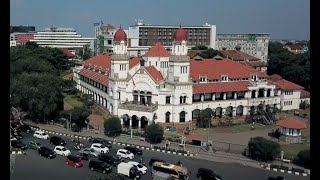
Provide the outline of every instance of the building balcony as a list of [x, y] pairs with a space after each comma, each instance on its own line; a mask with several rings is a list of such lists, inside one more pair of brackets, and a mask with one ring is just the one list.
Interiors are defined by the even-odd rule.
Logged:
[[158, 108], [158, 104], [151, 104], [150, 106], [146, 105], [142, 105], [136, 104], [133, 102], [126, 102], [124, 103], [123, 103], [119, 105], [119, 109], [123, 109], [137, 111], [149, 112], [153, 112], [157, 110]]

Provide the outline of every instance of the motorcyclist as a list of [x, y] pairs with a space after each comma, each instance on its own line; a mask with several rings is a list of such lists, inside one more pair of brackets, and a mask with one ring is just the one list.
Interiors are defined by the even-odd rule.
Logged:
[[182, 164], [179, 160], [177, 164], [178, 166], [182, 166]]

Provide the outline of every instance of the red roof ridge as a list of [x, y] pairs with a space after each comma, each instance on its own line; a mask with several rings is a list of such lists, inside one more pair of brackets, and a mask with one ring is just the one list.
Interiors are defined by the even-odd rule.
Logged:
[[163, 80], [163, 77], [160, 71], [159, 71], [153, 66], [149, 66], [145, 67], [145, 69], [146, 71], [155, 82]]
[[286, 128], [299, 129], [306, 129], [307, 127], [306, 123], [300, 120], [295, 118], [296, 117], [288, 117], [290, 118], [283, 119], [276, 122], [276, 125], [282, 127]]
[[148, 57], [170, 57], [171, 54], [163, 47], [161, 42], [157, 42], [154, 46], [147, 51], [143, 56]]

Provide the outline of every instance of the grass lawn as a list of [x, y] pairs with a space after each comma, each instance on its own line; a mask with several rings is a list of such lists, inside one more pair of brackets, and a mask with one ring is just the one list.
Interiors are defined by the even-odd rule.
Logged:
[[[210, 134], [215, 133], [238, 133], [242, 132], [251, 131], [251, 124], [243, 124], [241, 125], [237, 125], [222, 127], [216, 127], [210, 128]], [[207, 135], [208, 132], [206, 131], [209, 129], [203, 128], [197, 128], [199, 129], [195, 130], [195, 133], [199, 135]], [[273, 127], [271, 126], [269, 126], [255, 125], [255, 130], [262, 129], [268, 129]]]
[[291, 159], [291, 160], [302, 150], [310, 149], [310, 145], [309, 143], [306, 143], [302, 144], [282, 144], [281, 146], [281, 150], [285, 151], [284, 152], [284, 158], [287, 159]]
[[64, 93], [64, 100], [70, 104], [71, 106], [75, 107], [79, 107], [83, 106], [83, 104], [80, 100], [80, 99], [75, 97], [75, 96]]

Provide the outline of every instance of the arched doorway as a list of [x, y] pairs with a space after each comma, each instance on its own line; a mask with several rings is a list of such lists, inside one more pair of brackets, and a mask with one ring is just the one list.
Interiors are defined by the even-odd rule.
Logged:
[[152, 102], [152, 93], [148, 91], [147, 94], [147, 99], [146, 97], [147, 101], [146, 104], [149, 106], [151, 106]]
[[171, 113], [170, 112], [166, 112], [165, 115], [165, 121], [166, 123], [170, 123], [170, 117]]
[[236, 110], [236, 115], [239, 116], [243, 116], [243, 106], [241, 105], [239, 105]]
[[138, 123], [139, 119], [136, 115], [133, 115], [131, 119], [132, 123], [132, 127], [134, 128], [138, 127]]
[[197, 121], [200, 117], [200, 109], [196, 109], [192, 111], [192, 120], [196, 119]]
[[225, 115], [231, 117], [232, 117], [233, 106], [232, 108], [232, 106], [228, 106], [226, 109], [226, 111]]
[[179, 114], [179, 120], [180, 124], [181, 122], [185, 122], [185, 118], [186, 112], [185, 111], [181, 111]]
[[126, 127], [129, 127], [130, 125], [130, 116], [127, 114], [126, 114], [122, 116], [123, 125]]
[[148, 125], [148, 119], [144, 116], [142, 116], [141, 119], [141, 128], [146, 128]]
[[216, 114], [215, 112], [217, 118], [222, 118], [222, 109], [223, 108], [220, 107], [216, 108], [216, 112], [215, 110]]

